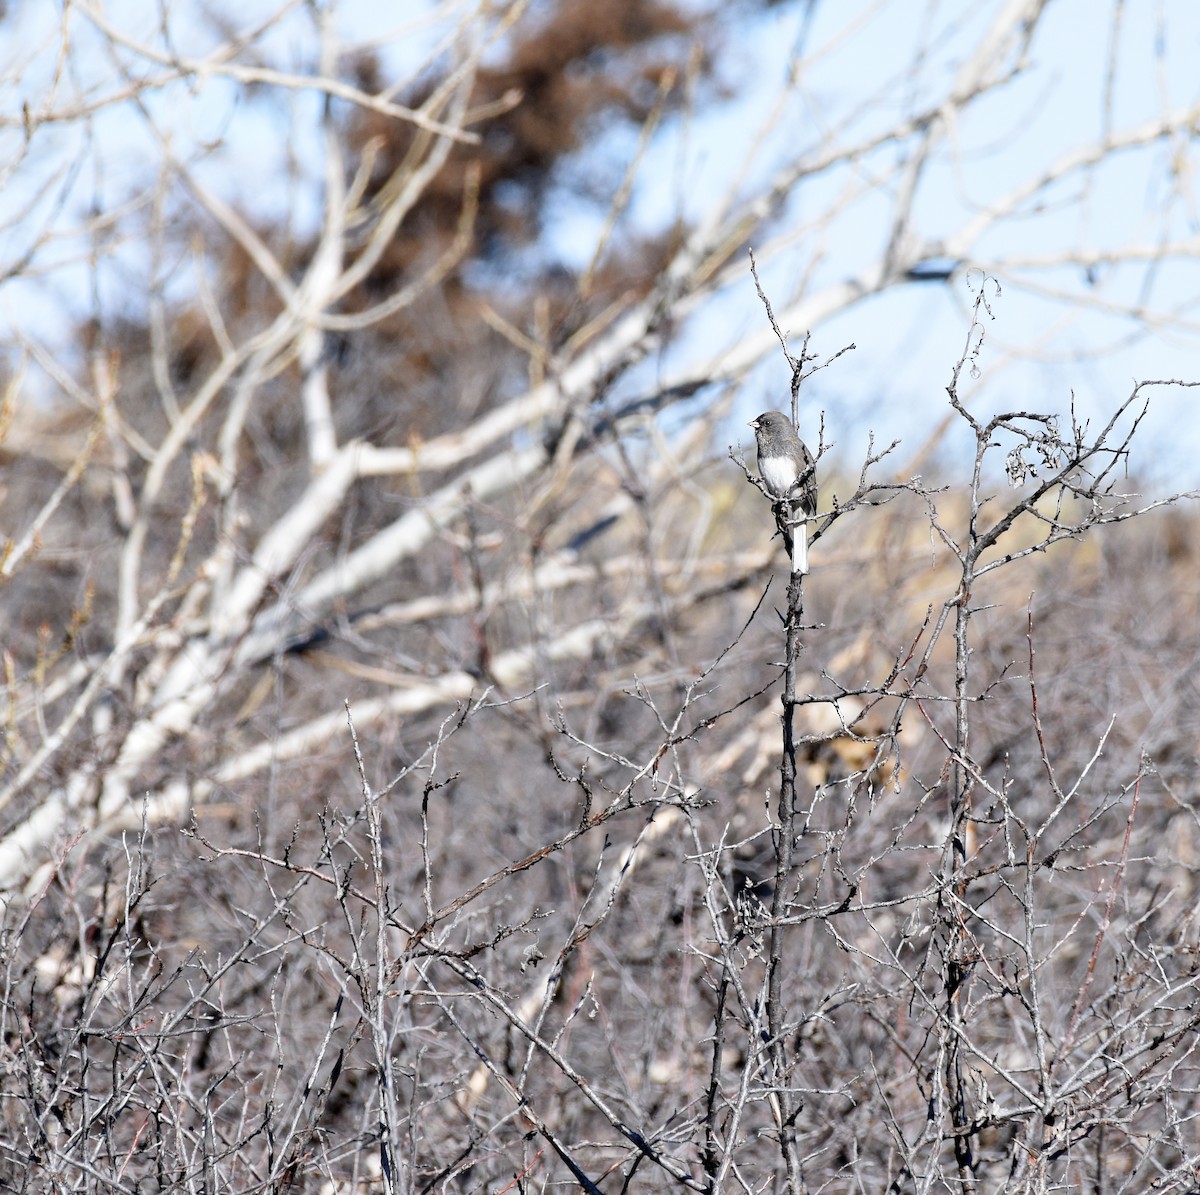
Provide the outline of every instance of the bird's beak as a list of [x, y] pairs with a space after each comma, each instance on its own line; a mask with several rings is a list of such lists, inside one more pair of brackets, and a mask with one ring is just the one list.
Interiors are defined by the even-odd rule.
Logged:
[[748, 426], [749, 426], [757, 431], [758, 429], [758, 421], [759, 420], [755, 419], [748, 422]]

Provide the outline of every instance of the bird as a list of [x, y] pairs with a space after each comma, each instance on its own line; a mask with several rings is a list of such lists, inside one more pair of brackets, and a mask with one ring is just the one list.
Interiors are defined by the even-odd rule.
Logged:
[[800, 439], [788, 417], [780, 411], [766, 411], [748, 423], [756, 431], [759, 473], [775, 502], [776, 521], [791, 556], [792, 573], [808, 574], [807, 537], [806, 520], [816, 515], [818, 498], [814, 457]]

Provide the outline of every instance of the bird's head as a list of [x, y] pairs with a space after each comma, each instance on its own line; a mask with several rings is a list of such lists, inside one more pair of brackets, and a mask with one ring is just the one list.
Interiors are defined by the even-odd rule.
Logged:
[[766, 411], [749, 421], [748, 425], [757, 432], [773, 430], [777, 430], [790, 424], [786, 417], [780, 411]]

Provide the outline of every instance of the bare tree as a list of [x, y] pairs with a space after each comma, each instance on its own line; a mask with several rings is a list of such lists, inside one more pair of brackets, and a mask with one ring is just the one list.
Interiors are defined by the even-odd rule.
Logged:
[[[42, 88], [8, 118], [10, 173], [39, 203], [9, 214], [3, 276], [21, 287], [61, 270], [58, 245], [80, 246], [93, 306], [60, 354], [52, 333], [14, 332], [5, 400], [5, 755], [0, 803], [5, 1185], [34, 1190], [427, 1191], [574, 1183], [588, 1190], [1187, 1190], [1195, 1187], [1195, 753], [1194, 516], [1171, 495], [1136, 496], [1136, 432], [1159, 382], [1144, 382], [1095, 426], [1054, 397], [987, 414], [968, 380], [989, 364], [981, 338], [999, 287], [1096, 265], [1094, 249], [998, 261], [988, 236], [1124, 154], [1185, 139], [1195, 108], [1099, 133], [935, 238], [916, 233], [927, 178], [956, 153], [956, 128], [1026, 72], [1052, 3], [1000, 3], [944, 79], [905, 62], [906, 105], [872, 102], [771, 160], [786, 105], [757, 133], [739, 185], [652, 238], [632, 232], [628, 206], [667, 124], [697, 128], [719, 87], [724, 17], [640, 4], [449, 4], [377, 45], [348, 44], [336, 7], [283, 5], [256, 24], [226, 25], [168, 5], [149, 34], [86, 2], [63, 9]], [[944, 426], [927, 445], [871, 444], [855, 467], [827, 452], [810, 372], [839, 364], [819, 325], [869, 296], [930, 279], [970, 299]], [[813, 575], [780, 591], [769, 507], [727, 458], [720, 429], [763, 362], [821, 438]], [[224, 143], [182, 144], [168, 105], [216, 87], [266, 107], [296, 145], [288, 204], [321, 211], [314, 230], [269, 219], [210, 163]], [[100, 160], [108, 114], [135, 121], [149, 171], [117, 205], [74, 218], [77, 174]], [[888, 202], [882, 248], [858, 274], [822, 282], [822, 242], [860, 191]], [[572, 182], [608, 202], [581, 268], [553, 258], [540, 239], [557, 193]], [[787, 293], [728, 343], [691, 335], [735, 296], [751, 310], [747, 244]], [[589, 184], [586, 145], [605, 122], [624, 121], [633, 153], [613, 186]], [[1152, 252], [1130, 242], [1105, 258], [1159, 266], [1195, 248], [1165, 221]], [[47, 168], [58, 130], [80, 134], [74, 174]], [[1183, 319], [1141, 295], [1122, 310], [1143, 327]], [[428, 52], [399, 79], [390, 50], [420, 38]], [[792, 65], [796, 90], [825, 51], [801, 44]], [[312, 64], [299, 70], [282, 56], [287, 34], [304, 38]]]

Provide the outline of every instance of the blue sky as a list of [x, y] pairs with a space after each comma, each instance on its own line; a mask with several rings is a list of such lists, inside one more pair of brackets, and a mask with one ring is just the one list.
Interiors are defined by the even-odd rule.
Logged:
[[[980, 405], [1066, 410], [1073, 389], [1083, 410], [1099, 418], [1142, 377], [1200, 379], [1200, 271], [1194, 254], [1170, 263], [1033, 268], [1019, 261], [1072, 249], [1095, 251], [1197, 236], [1192, 138], [1182, 137], [1125, 152], [1052, 188], [1039, 204], [979, 237], [972, 250], [1006, 271], [973, 394]], [[1002, 4], [848, 0], [814, 6], [785, 5], [753, 18], [733, 4], [724, 16], [722, 81], [729, 98], [704, 107], [698, 120], [665, 120], [638, 177], [627, 226], [651, 231], [678, 217], [697, 219], [724, 189], [750, 193], [780, 164], [835, 140], [857, 138], [919, 108], [941, 89]], [[1102, 5], [1090, 0], [1055, 0], [1047, 9], [1024, 72], [957, 121], [944, 149], [929, 163], [914, 204], [914, 233], [933, 242], [954, 234], [1004, 193], [1110, 129], [1118, 132], [1200, 99], [1200, 7], [1186, 0]], [[40, 103], [55, 76], [58, 6], [20, 2], [9, 10], [0, 103], [3, 159], [18, 163], [0, 195], [6, 226], [0, 260], [7, 269], [45, 228], [71, 229], [87, 210], [113, 211], [151, 184], [161, 149], [130, 104], [113, 105], [86, 123], [45, 125], [25, 144], [20, 108]], [[961, 348], [970, 295], [961, 277], [953, 285], [900, 285], [840, 311], [813, 328], [816, 350], [827, 354], [853, 341], [858, 350], [815, 379], [811, 392], [842, 452], [857, 457], [870, 430], [916, 444], [945, 412], [944, 387]], [[151, 92], [147, 107], [179, 156], [199, 163], [198, 176], [229, 200], [303, 232], [319, 215], [319, 188], [291, 184], [315, 169], [317, 96], [290, 92], [285, 104], [250, 99], [229, 81], [209, 77]], [[824, 173], [797, 188], [764, 237], [763, 277], [779, 310], [802, 284], [815, 292], [868, 268], [886, 241], [900, 147]], [[17, 335], [36, 336], [52, 347], [67, 329], [63, 314], [87, 312], [93, 296], [87, 258], [100, 241], [67, 236], [36, 254], [32, 279], [0, 287], [0, 333], [11, 356]], [[384, 61], [401, 78], [444, 32], [433, 5], [346, 1], [333, 9], [345, 40], [385, 41]], [[1197, 392], [1158, 395], [1144, 435], [1141, 471], [1156, 483], [1199, 487]], [[746, 269], [682, 329], [668, 351], [673, 360], [760, 332], [764, 320]], [[216, 6], [242, 28], [282, 7], [290, 10], [259, 47], [258, 57], [300, 73], [313, 68], [317, 45], [305, 6], [226, 0]], [[58, 94], [109, 95], [120, 79], [101, 38], [77, 10], [71, 19], [73, 53]], [[586, 262], [605, 214], [564, 188], [547, 231], [547, 249], [576, 265]], [[145, 242], [124, 243], [98, 284], [107, 310], [138, 309], [152, 262]], [[774, 354], [749, 377], [742, 414], [782, 402], [787, 372]], [[172, 47], [197, 58], [208, 49], [198, 3], [170, 4]], [[161, 46], [155, 4], [116, 0], [104, 8], [115, 26]], [[636, 135], [625, 129], [601, 133], [588, 149], [594, 171], [620, 176]], [[1150, 326], [1104, 310], [1105, 305], [1133, 303], [1152, 314]], [[797, 77], [791, 58], [802, 37], [811, 59]], [[157, 268], [187, 288], [187, 262]], [[780, 118], [760, 143], [755, 132], [773, 109]]]

